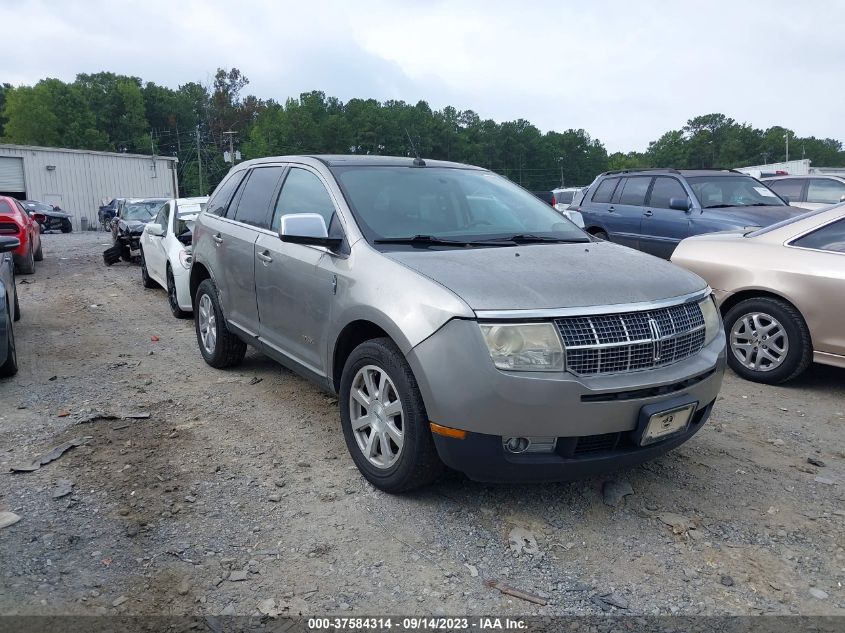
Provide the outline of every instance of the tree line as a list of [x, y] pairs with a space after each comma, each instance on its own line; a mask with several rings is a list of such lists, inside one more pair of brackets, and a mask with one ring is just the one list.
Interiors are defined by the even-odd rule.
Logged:
[[482, 118], [472, 110], [458, 110], [450, 106], [435, 110], [425, 100], [412, 104], [401, 101], [352, 98], [345, 103], [320, 91], [307, 92], [282, 103], [244, 93], [250, 81], [237, 69], [218, 69], [210, 85], [191, 81], [174, 89], [133, 77], [107, 72], [80, 74], [71, 83], [46, 78], [29, 87], [0, 84], [0, 139], [7, 143], [178, 156], [181, 194], [187, 195], [207, 194], [231, 166], [223, 160], [231, 142], [244, 160], [269, 155], [316, 153], [413, 155], [414, 148], [424, 157], [469, 163], [489, 168], [532, 190], [550, 189], [560, 185], [587, 185], [602, 170], [641, 167], [667, 167], [686, 168], [731, 167], [785, 160], [786, 136], [790, 136], [790, 158], [809, 158], [816, 166], [845, 166], [845, 152], [840, 141], [831, 138], [797, 137], [792, 130], [777, 126], [762, 130], [717, 113], [694, 117], [682, 129], [669, 131], [649, 144], [647, 151], [608, 154], [603, 144], [582, 129], [543, 132], [525, 119], [501, 122]]

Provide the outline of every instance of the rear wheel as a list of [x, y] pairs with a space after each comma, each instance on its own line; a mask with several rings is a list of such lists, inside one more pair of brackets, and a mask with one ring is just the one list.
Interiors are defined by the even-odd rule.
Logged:
[[403, 492], [431, 483], [446, 469], [436, 452], [425, 407], [414, 376], [403, 354], [390, 338], [377, 338], [359, 345], [348, 358], [343, 371], [340, 390], [341, 420], [346, 443], [354, 462], [366, 479], [379, 489], [391, 493]]
[[229, 331], [224, 319], [219, 303], [216, 287], [211, 279], [203, 280], [197, 290], [194, 302], [195, 308], [195, 326], [198, 344], [202, 355], [207, 364], [216, 368], [224, 368], [236, 365], [242, 362], [246, 351], [246, 344], [240, 339]]
[[43, 261], [44, 256], [43, 255], [43, 245], [39, 236], [39, 244], [37, 249], [34, 254], [34, 261], [39, 261], [37, 262]]
[[62, 233], [68, 233], [72, 232], [72, 225], [70, 221], [66, 219], [62, 221], [61, 230]]
[[31, 240], [30, 238], [29, 248], [26, 256], [17, 261], [17, 272], [21, 274], [33, 274], [35, 271], [35, 260]]
[[169, 264], [167, 265], [167, 274], [166, 272], [168, 300], [171, 312], [175, 318], [185, 318], [191, 315], [190, 313], [183, 310], [179, 307], [174, 275]]
[[728, 345], [728, 363], [737, 374], [749, 380], [769, 384], [776, 384], [788, 381], [800, 375], [812, 362], [812, 343], [809, 331], [803, 318], [794, 306], [782, 300], [768, 297], [745, 299], [731, 308], [725, 316], [724, 322]]
[[600, 230], [596, 230], [592, 232], [592, 235], [597, 238], [605, 241], [609, 241], [609, 238], [608, 234], [604, 231]]
[[0, 378], [9, 377], [15, 375], [18, 370], [13, 324], [12, 315], [7, 305], [6, 307], [7, 329], [6, 341], [7, 351], [6, 361], [0, 367]]

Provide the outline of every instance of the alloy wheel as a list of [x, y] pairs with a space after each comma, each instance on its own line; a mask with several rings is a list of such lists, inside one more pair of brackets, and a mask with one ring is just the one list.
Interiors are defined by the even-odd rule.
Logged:
[[394, 465], [401, 455], [404, 444], [404, 421], [402, 404], [396, 387], [386, 372], [376, 365], [366, 365], [359, 370], [353, 379], [349, 396], [351, 427], [357, 445], [366, 459], [374, 466], [380, 469], [387, 469]]
[[217, 337], [217, 331], [216, 318], [213, 305], [211, 299], [207, 294], [203, 294], [199, 302], [198, 317], [198, 321], [201, 341], [206, 352], [211, 355], [215, 352]]
[[770, 315], [760, 312], [752, 312], [740, 316], [733, 324], [730, 335], [730, 344], [731, 350], [735, 357], [742, 365], [750, 370], [764, 372], [773, 370], [780, 366], [786, 359], [789, 351], [789, 340], [784, 326], [776, 319]]

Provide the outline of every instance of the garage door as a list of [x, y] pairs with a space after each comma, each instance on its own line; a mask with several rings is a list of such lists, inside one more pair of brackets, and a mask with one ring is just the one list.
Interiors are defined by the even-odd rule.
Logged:
[[0, 191], [7, 192], [25, 192], [25, 188], [23, 168], [23, 159], [15, 157], [4, 157], [0, 156]]

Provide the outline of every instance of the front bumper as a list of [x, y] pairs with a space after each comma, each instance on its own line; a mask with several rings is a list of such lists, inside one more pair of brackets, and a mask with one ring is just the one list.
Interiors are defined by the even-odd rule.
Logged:
[[[470, 432], [465, 441], [436, 437], [436, 443], [443, 459], [448, 465], [468, 473], [477, 472], [479, 466], [472, 456], [482, 454], [482, 461], [499, 464], [503, 472], [514, 474], [540, 458], [542, 453], [506, 459], [501, 437], [557, 437], [559, 448], [583, 438], [614, 435], [618, 440], [606, 454], [596, 458], [596, 465], [583, 468], [616, 467], [645, 460], [685, 441], [706, 421], [720, 388], [725, 366], [725, 340], [722, 332], [697, 355], [669, 366], [625, 374], [591, 377], [579, 377], [569, 373], [505, 372], [494, 367], [476, 321], [454, 319], [410, 351], [408, 359], [421, 391], [429, 419], [441, 425]], [[628, 445], [626, 439], [636, 430], [642, 407], [674, 401], [683, 398], [698, 405], [688, 432], [644, 448]], [[564, 452], [550, 458], [540, 470], [558, 472], [553, 476], [546, 472], [539, 479], [565, 479], [585, 461], [580, 457], [577, 464]]]

